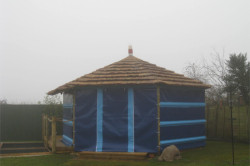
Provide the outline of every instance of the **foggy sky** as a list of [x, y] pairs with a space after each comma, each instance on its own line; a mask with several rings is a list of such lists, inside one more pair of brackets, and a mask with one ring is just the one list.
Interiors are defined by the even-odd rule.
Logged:
[[223, 49], [227, 58], [230, 53], [250, 53], [250, 0], [177, 0], [173, 1], [161, 0], [66, 0], [0, 0], [0, 99], [7, 99], [9, 103], [36, 103], [42, 100], [47, 92], [63, 84], [128, 56], [127, 50], [129, 44], [133, 46], [135, 56], [149, 62], [173, 71], [177, 73], [183, 73], [183, 69], [189, 62], [197, 62], [203, 57], [207, 58], [216, 50], [221, 54]]

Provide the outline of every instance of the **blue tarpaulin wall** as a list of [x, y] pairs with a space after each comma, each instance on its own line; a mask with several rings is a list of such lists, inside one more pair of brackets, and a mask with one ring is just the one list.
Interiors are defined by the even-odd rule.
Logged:
[[72, 146], [73, 142], [73, 110], [73, 96], [69, 94], [63, 94], [63, 132], [62, 141], [65, 145], [70, 146]]
[[103, 125], [102, 123], [103, 131], [103, 146], [102, 151], [114, 151], [127, 152], [128, 150], [128, 94], [127, 89], [121, 88], [108, 88], [104, 90], [103, 95]]
[[160, 95], [160, 111], [161, 109], [160, 116], [160, 130], [161, 149], [163, 149], [167, 146], [172, 144], [176, 145], [180, 149], [194, 148], [196, 147], [205, 146], [205, 121], [206, 123], [205, 116], [205, 100], [204, 89], [185, 88], [175, 87], [167, 87], [161, 88]]
[[[158, 148], [158, 133], [157, 104], [157, 92], [156, 87], [140, 87], [126, 87], [90, 88], [83, 88], [75, 93], [75, 151], [119, 152], [157, 152]], [[180, 149], [192, 148], [205, 146], [205, 106], [204, 89], [187, 88], [177, 87], [160, 87], [160, 139], [161, 149], [169, 145], [174, 144]], [[63, 142], [68, 145], [72, 145], [72, 122], [69, 121], [72, 117], [73, 100], [69, 96], [64, 102], [64, 129]]]
[[75, 150], [78, 151], [96, 151], [97, 131], [97, 90], [95, 89], [85, 89], [81, 91], [79, 91], [76, 93], [75, 120]]
[[134, 108], [134, 112], [135, 124], [134, 128], [135, 132], [135, 151], [138, 152], [157, 152], [158, 140], [158, 136], [157, 132], [158, 129], [157, 124], [158, 120], [157, 119], [157, 93], [156, 88], [135, 88], [134, 93], [134, 102], [135, 100]]
[[125, 88], [113, 87], [111, 88], [83, 89], [76, 93], [76, 105], [75, 130], [76, 128], [75, 137], [75, 151], [85, 151], [122, 152], [157, 152], [157, 111], [156, 88]]

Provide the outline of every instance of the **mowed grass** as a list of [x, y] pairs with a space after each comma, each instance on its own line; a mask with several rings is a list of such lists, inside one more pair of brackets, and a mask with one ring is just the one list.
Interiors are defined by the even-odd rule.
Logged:
[[[170, 166], [174, 165], [181, 166], [225, 166], [232, 165], [232, 159], [231, 142], [207, 141], [207, 146], [203, 148], [194, 149], [186, 150], [181, 153], [183, 159], [170, 162], [161, 162], [156, 159], [158, 158], [150, 159], [142, 161], [125, 161], [103, 160], [83, 160], [85, 159], [78, 160], [75, 155], [70, 155], [60, 154], [44, 156], [30, 157], [22, 157], [0, 158], [0, 166], [58, 166], [91, 166], [125, 166], [129, 165], [134, 166], [161, 166], [165, 165]], [[250, 149], [249, 144], [237, 143], [235, 145], [235, 165], [240, 166], [250, 166], [250, 153], [249, 155]]]

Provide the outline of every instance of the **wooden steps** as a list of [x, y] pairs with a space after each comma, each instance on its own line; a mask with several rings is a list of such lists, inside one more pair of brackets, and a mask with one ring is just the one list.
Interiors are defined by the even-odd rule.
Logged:
[[116, 160], [143, 160], [147, 158], [147, 153], [139, 152], [107, 152], [94, 152], [85, 151], [81, 152], [77, 152], [79, 159], [102, 159], [111, 160], [109, 159]]
[[31, 155], [46, 154], [48, 154], [48, 149], [44, 147], [43, 143], [24, 142], [23, 142], [13, 142], [9, 143], [0, 143], [0, 157], [5, 156], [14, 156]]
[[[74, 150], [75, 149], [71, 146], [67, 146], [61, 142], [62, 138], [62, 136], [56, 136], [56, 153], [64, 153], [73, 152]], [[48, 148], [52, 149], [52, 138], [50, 137], [48, 141]]]

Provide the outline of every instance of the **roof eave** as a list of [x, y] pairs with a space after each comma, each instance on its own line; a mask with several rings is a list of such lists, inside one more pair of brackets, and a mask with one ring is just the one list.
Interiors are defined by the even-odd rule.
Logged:
[[158, 85], [171, 86], [188, 87], [200, 88], [204, 89], [208, 89], [212, 87], [211, 85], [205, 84], [196, 85], [192, 84], [194, 85], [182, 84], [183, 85], [179, 84], [168, 84], [161, 82], [157, 82], [157, 81], [153, 83], [136, 83], [138, 84], [134, 83], [128, 84], [129, 83], [112, 84], [103, 84], [99, 83], [101, 84], [91, 85], [77, 85], [69, 87], [63, 87], [68, 85], [61, 86], [55, 89], [48, 92], [47, 94], [50, 95], [54, 95], [59, 93], [63, 93], [79, 87], [85, 87], [89, 86], [94, 87], [107, 86], [111, 86], [128, 85]]

